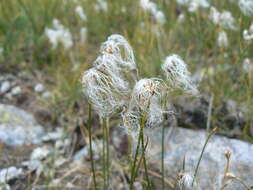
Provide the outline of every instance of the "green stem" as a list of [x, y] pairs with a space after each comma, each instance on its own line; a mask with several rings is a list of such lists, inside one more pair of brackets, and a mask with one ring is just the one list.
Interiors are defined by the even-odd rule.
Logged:
[[161, 163], [162, 177], [162, 190], [166, 189], [165, 188], [164, 173], [164, 138], [165, 134], [164, 136], [165, 130], [164, 124], [162, 127], [162, 148], [161, 146], [162, 150], [162, 154]]
[[91, 114], [92, 110], [91, 106], [89, 103], [88, 112], [88, 125], [89, 139], [89, 143], [90, 149], [89, 149], [91, 164], [93, 177], [93, 181], [95, 190], [97, 189], [96, 180], [95, 167], [93, 157], [92, 142], [92, 135], [91, 131], [92, 123], [92, 112]]
[[[148, 174], [147, 165], [145, 155], [145, 150], [146, 148], [144, 144], [144, 132], [143, 128], [144, 130], [145, 121], [142, 121], [141, 128], [141, 132], [140, 136], [141, 134], [142, 149], [142, 154], [144, 166], [146, 179], [148, 183], [148, 185], [147, 189], [150, 189], [151, 186]], [[144, 119], [145, 118], [141, 119], [144, 120]], [[137, 169], [138, 171], [138, 168]]]
[[107, 165], [106, 170], [107, 174], [106, 172], [107, 183], [107, 187], [109, 187], [109, 174], [110, 170], [109, 155], [110, 155], [109, 150], [109, 139], [110, 141], [109, 136], [109, 119], [107, 116], [106, 121], [106, 131], [105, 129], [106, 135], [106, 167]]
[[139, 151], [141, 139], [141, 133], [139, 132], [138, 140], [136, 149], [133, 163], [131, 173], [130, 188], [130, 190], [134, 189], [133, 188], [133, 184], [135, 180], [135, 176], [136, 172], [135, 173], [136, 168], [135, 170], [136, 167], [137, 159]]
[[202, 149], [198, 162], [195, 170], [194, 175], [191, 186], [193, 187], [195, 180], [196, 177], [198, 172], [199, 166], [203, 156], [203, 154], [209, 140], [212, 136], [217, 130], [217, 128], [214, 128], [209, 134]]
[[106, 185], [106, 155], [105, 150], [106, 152], [105, 148], [106, 150], [105, 146], [106, 147], [105, 143], [106, 139], [106, 135], [105, 132], [106, 134], [105, 129], [106, 131], [105, 126], [105, 120], [103, 117], [102, 127], [103, 125], [103, 146], [102, 150], [103, 149], [102, 151], [103, 165], [103, 189], [106, 190], [107, 190]]

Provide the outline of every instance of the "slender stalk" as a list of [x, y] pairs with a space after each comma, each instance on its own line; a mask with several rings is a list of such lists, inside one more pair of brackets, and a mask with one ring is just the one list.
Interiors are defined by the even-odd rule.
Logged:
[[102, 156], [103, 160], [102, 158], [103, 162], [103, 189], [106, 190], [107, 190], [106, 185], [106, 147], [105, 149], [106, 145], [105, 143], [106, 139], [106, 135], [105, 132], [106, 134], [105, 129], [106, 131], [105, 126], [105, 121], [104, 117], [102, 122], [103, 132], [103, 145]]
[[162, 179], [162, 190], [166, 189], [165, 188], [164, 171], [164, 148], [165, 150], [164, 143], [164, 138], [165, 134], [164, 136], [165, 130], [164, 124], [162, 127], [162, 143], [161, 147], [162, 151], [161, 164]]
[[[144, 144], [144, 130], [145, 120], [143, 116], [141, 123], [141, 132], [140, 136], [141, 134], [142, 149], [142, 155], [143, 161], [145, 172], [145, 174], [148, 185], [147, 189], [150, 189], [151, 186], [148, 174], [147, 163], [146, 164], [145, 152], [146, 148]], [[138, 168], [137, 169], [138, 171]]]
[[110, 141], [109, 136], [109, 119], [107, 116], [106, 121], [106, 127], [105, 125], [106, 129], [105, 128], [106, 136], [106, 176], [107, 182], [106, 180], [107, 184], [107, 187], [109, 187], [109, 182], [110, 176], [109, 178], [110, 174], [109, 176], [110, 171], [110, 167], [109, 158], [110, 154], [109, 151], [110, 153], [109, 148], [109, 139]]
[[89, 103], [88, 110], [88, 124], [89, 140], [89, 147], [90, 145], [89, 149], [91, 164], [93, 179], [94, 186], [95, 190], [97, 190], [96, 177], [95, 171], [95, 167], [93, 157], [92, 142], [92, 135], [91, 131], [92, 123], [92, 112], [91, 114], [92, 110], [91, 106]]
[[210, 129], [211, 118], [212, 114], [212, 109], [213, 105], [214, 95], [212, 94], [210, 98], [210, 100], [208, 110], [208, 116], [206, 128], [207, 132], [208, 133]]
[[249, 190], [253, 189], [247, 185], [243, 180], [237, 177], [231, 177], [231, 179], [236, 181], [242, 185], [245, 189]]
[[[162, 137], [161, 141], [162, 139], [161, 146], [161, 164], [162, 180], [162, 190], [166, 189], [165, 188], [165, 177], [164, 172], [165, 174], [164, 167], [164, 157], [165, 147], [164, 143], [165, 133], [165, 122], [163, 122], [162, 125]], [[167, 108], [167, 101], [169, 94], [167, 93], [166, 92], [165, 97], [163, 103], [163, 109], [166, 110]], [[166, 116], [164, 116], [164, 121], [166, 120]]]
[[[141, 119], [141, 124], [138, 139], [137, 146], [136, 150], [133, 164], [131, 172], [130, 190], [134, 189], [133, 188], [133, 184], [137, 175], [140, 164], [142, 160], [143, 159], [145, 174], [148, 185], [148, 189], [147, 187], [148, 190], [151, 186], [150, 180], [149, 180], [147, 167], [145, 155], [145, 151], [147, 147], [147, 143], [145, 146], [144, 143], [144, 129], [146, 118], [146, 116], [143, 116]], [[140, 161], [139, 159], [139, 165], [138, 163], [136, 168], [136, 164], [140, 147], [141, 145], [142, 147], [142, 153]], [[147, 142], [148, 144], [148, 141]]]
[[136, 171], [135, 167], [136, 168], [137, 159], [139, 151], [141, 139], [141, 132], [139, 132], [138, 140], [136, 149], [133, 163], [131, 171], [131, 175], [130, 186], [130, 190], [134, 189], [133, 188], [133, 184], [135, 180], [135, 172], [136, 174], [135, 169]]
[[212, 136], [217, 130], [218, 129], [217, 127], [215, 128], [211, 131], [210, 132], [206, 140], [200, 155], [197, 165], [195, 170], [194, 175], [191, 186], [193, 187], [197, 174], [201, 160], [202, 160], [203, 154], [209, 140]]

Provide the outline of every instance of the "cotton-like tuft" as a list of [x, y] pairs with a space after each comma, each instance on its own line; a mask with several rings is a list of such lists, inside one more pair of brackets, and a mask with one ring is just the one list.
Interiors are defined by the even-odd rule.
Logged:
[[109, 55], [114, 56], [115, 59], [118, 60], [118, 64], [126, 69], [135, 70], [136, 70], [136, 67], [134, 55], [132, 48], [125, 38], [122, 36], [118, 34], [114, 34], [110, 36], [109, 36], [106, 42], [103, 43], [101, 47], [100, 52], [103, 54], [111, 54]]
[[86, 21], [87, 19], [87, 17], [84, 11], [82, 5], [81, 7], [80, 5], [76, 7], [75, 10], [76, 14], [80, 17], [81, 20]]
[[235, 20], [231, 13], [232, 12], [226, 11], [219, 12], [215, 7], [211, 7], [210, 9], [209, 18], [215, 25], [218, 25], [225, 29], [236, 30], [238, 30], [238, 28], [235, 22]]
[[253, 38], [253, 23], [252, 23], [249, 29], [250, 30], [244, 30], [243, 32], [243, 36], [244, 40], [252, 40]]
[[93, 106], [100, 116], [103, 117], [107, 116], [115, 112], [116, 109], [120, 107], [123, 103], [123, 101], [119, 99], [113, 91], [113, 84], [110, 78], [110, 77], [94, 68], [92, 68], [86, 71], [85, 71], [82, 77], [82, 81], [83, 91], [86, 96], [88, 100]]
[[238, 5], [242, 13], [247, 16], [253, 16], [253, 0], [239, 0], [238, 3]]
[[172, 55], [167, 57], [162, 65], [162, 70], [164, 71], [170, 86], [172, 87], [170, 88], [177, 88], [182, 89], [194, 95], [196, 95], [198, 92], [196, 85], [193, 84], [190, 74], [185, 63], [181, 58], [180, 56], [174, 54]]
[[219, 47], [222, 48], [228, 47], [229, 43], [227, 35], [228, 34], [224, 31], [220, 31], [218, 35], [217, 42]]
[[51, 44], [53, 49], [56, 49], [60, 43], [61, 44], [62, 44], [66, 50], [72, 47], [73, 46], [73, 42], [71, 33], [70, 33], [69, 29], [65, 28], [57, 19], [54, 19], [53, 22], [53, 29], [46, 28], [45, 30], [45, 34], [48, 38]]

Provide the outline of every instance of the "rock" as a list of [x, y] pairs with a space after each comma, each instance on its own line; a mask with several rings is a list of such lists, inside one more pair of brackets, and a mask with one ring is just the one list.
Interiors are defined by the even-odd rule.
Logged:
[[24, 174], [22, 169], [20, 169], [22, 168], [18, 169], [15, 167], [10, 167], [8, 168], [0, 169], [0, 183], [7, 183], [8, 181], [13, 179], [19, 177], [19, 176]]
[[44, 139], [42, 140], [46, 142], [49, 141], [55, 141], [64, 137], [64, 132], [63, 128], [56, 128], [56, 130], [52, 132], [47, 133], [42, 139]]
[[9, 81], [5, 81], [1, 84], [0, 93], [5, 93], [10, 90], [11, 86], [10, 82]]
[[189, 126], [193, 128], [206, 128], [207, 119], [209, 102], [208, 103], [209, 100], [205, 97], [200, 97], [202, 98], [197, 98], [191, 101], [188, 101], [184, 99], [180, 99], [177, 101], [175, 106], [176, 108], [178, 122], [180, 126]]
[[7, 184], [0, 184], [0, 189], [3, 190], [11, 190], [11, 187]]
[[46, 146], [42, 146], [44, 147], [39, 147], [34, 150], [31, 155], [31, 158], [29, 159], [34, 160], [42, 160], [48, 156], [50, 152], [50, 149]]
[[38, 176], [43, 170], [44, 168], [43, 163], [39, 160], [28, 160], [30, 161], [26, 161], [22, 163], [22, 165], [27, 167], [30, 171], [36, 171], [36, 175]]
[[40, 83], [36, 84], [36, 86], [34, 87], [34, 91], [38, 93], [40, 93], [44, 91], [44, 85]]
[[15, 96], [16, 95], [20, 94], [22, 91], [20, 86], [18, 86], [14, 87], [11, 91], [11, 94]]
[[[210, 140], [203, 155], [199, 168], [197, 180], [201, 189], [212, 190], [220, 189], [219, 185], [221, 181], [226, 163], [226, 159], [224, 153], [228, 150], [232, 152], [231, 161], [231, 167], [229, 171], [241, 179], [251, 187], [253, 184], [253, 145], [242, 141], [214, 135]], [[187, 172], [193, 174], [202, 149], [206, 139], [206, 131], [197, 131], [180, 128], [175, 128], [172, 130], [167, 128], [165, 135], [165, 165], [168, 175], [175, 177], [181, 170], [184, 157], [185, 155], [185, 168]], [[151, 139], [150, 142], [150, 146], [146, 153], [150, 156], [149, 162], [160, 163], [161, 153], [161, 129], [154, 129], [148, 132]], [[225, 190], [243, 190], [244, 188], [237, 183], [231, 183]], [[168, 135], [172, 132], [172, 135]]]
[[[73, 160], [77, 161], [82, 159], [87, 160], [89, 160], [90, 157], [89, 152], [89, 144], [87, 144], [87, 145], [76, 153], [75, 154], [73, 157]], [[102, 146], [103, 142], [102, 141], [98, 141], [97, 143], [93, 141], [92, 142], [93, 158], [94, 160], [98, 160], [99, 159], [99, 155], [102, 150]]]
[[43, 93], [42, 96], [44, 98], [49, 98], [51, 95], [52, 94], [48, 91], [47, 91]]
[[8, 145], [17, 146], [35, 144], [41, 143], [42, 139], [45, 134], [44, 130], [43, 130], [42, 126], [38, 125], [38, 124], [32, 115], [14, 106], [2, 104], [0, 104], [0, 141]]

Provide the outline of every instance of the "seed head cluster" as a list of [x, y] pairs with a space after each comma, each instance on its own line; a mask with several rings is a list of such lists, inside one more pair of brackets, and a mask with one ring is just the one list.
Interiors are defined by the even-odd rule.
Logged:
[[180, 56], [173, 54], [173, 55], [166, 57], [166, 58], [162, 66], [162, 68], [166, 76], [170, 86], [173, 88], [177, 88], [185, 90], [185, 91], [193, 94], [197, 94], [198, 92], [196, 87], [193, 83], [189, 72], [187, 66]]
[[[168, 56], [162, 66], [162, 68], [166, 75], [166, 82], [158, 78], [144, 78], [136, 81], [126, 75], [138, 73], [135, 61], [133, 50], [131, 46], [123, 36], [117, 34], [113, 34], [101, 45], [100, 54], [94, 62], [92, 68], [84, 72], [82, 78], [83, 91], [89, 101], [93, 106], [97, 113], [102, 117], [109, 117], [121, 108], [123, 109], [122, 114], [123, 125], [127, 130], [128, 134], [133, 135], [138, 133], [140, 126], [140, 120], [145, 116], [146, 120], [144, 126], [151, 127], [159, 126], [162, 122], [164, 118], [164, 114], [167, 113], [162, 105], [162, 101], [165, 97], [165, 94], [168, 94], [169, 90], [180, 89], [195, 94], [197, 90], [196, 86], [192, 83], [190, 74], [184, 61], [177, 55]], [[139, 76], [135, 76], [136, 80]]]

